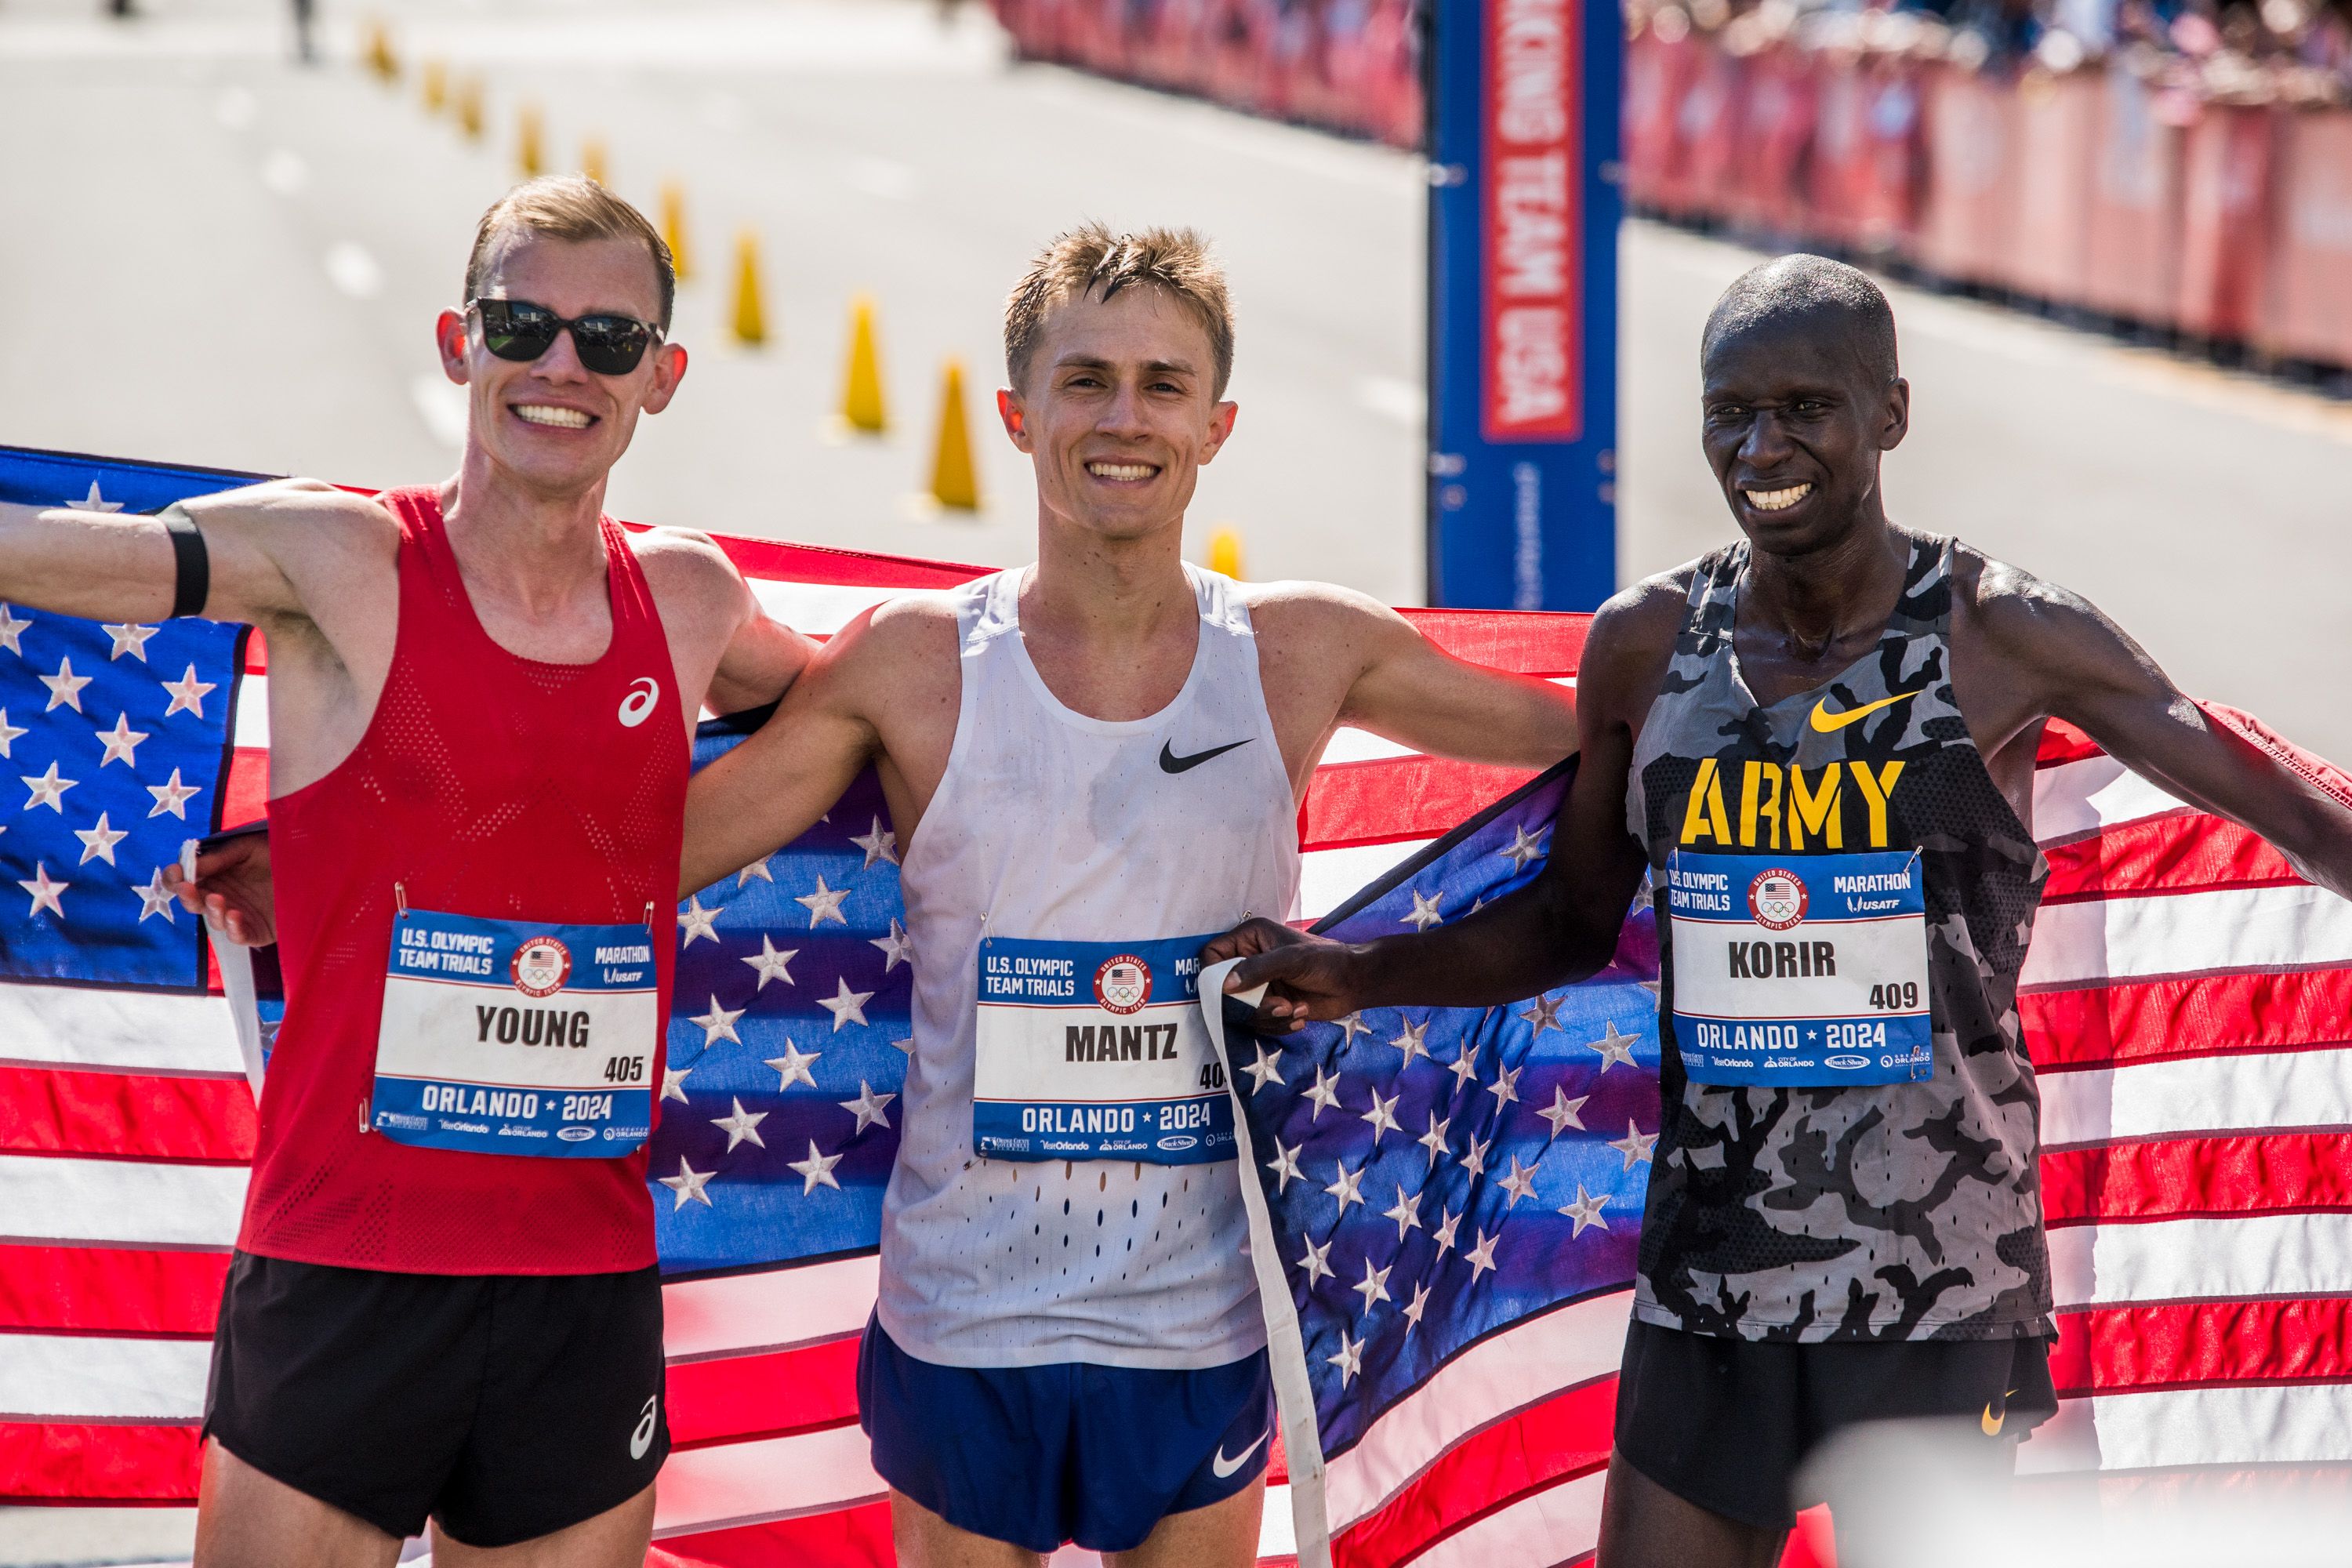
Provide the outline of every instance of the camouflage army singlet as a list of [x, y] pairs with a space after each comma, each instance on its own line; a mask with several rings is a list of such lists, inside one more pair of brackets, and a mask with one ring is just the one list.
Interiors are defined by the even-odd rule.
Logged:
[[[1875, 649], [1825, 684], [1764, 708], [1748, 691], [1733, 652], [1732, 625], [1749, 547], [1743, 542], [1701, 559], [1664, 683], [1639, 733], [1629, 796], [1629, 830], [1648, 846], [1662, 942], [1663, 1119], [1646, 1203], [1634, 1312], [1643, 1321], [1748, 1340], [1992, 1339], [2052, 1333], [2052, 1303], [2038, 1182], [2038, 1093], [2013, 1003], [2047, 868], [2031, 836], [1988, 773], [1954, 702], [1950, 667], [1951, 541], [1915, 538], [1901, 597]], [[1765, 1058], [1701, 1058], [1725, 1032], [1685, 1022], [1677, 1042], [1676, 967], [1669, 919], [1669, 868], [1684, 883], [1728, 889], [1712, 896], [1746, 937], [1768, 938], [1822, 910], [1830, 891], [1898, 882], [1909, 890], [1907, 972], [1927, 981], [1911, 1023], [1922, 1043], [1909, 1081], [1798, 1087], [1695, 1081]], [[1814, 995], [1835, 961], [1830, 942], [1698, 943], [1707, 927], [1686, 925], [1687, 989]], [[1905, 1059], [1864, 1049], [1825, 1058], [1843, 1068]], [[1900, 1011], [1905, 986], [1886, 986], [1886, 1006]], [[1858, 1026], [1821, 1026], [1842, 1037]]]

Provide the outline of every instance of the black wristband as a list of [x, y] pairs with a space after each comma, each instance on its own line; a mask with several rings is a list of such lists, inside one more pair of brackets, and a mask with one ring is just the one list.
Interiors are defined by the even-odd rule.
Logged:
[[173, 503], [159, 514], [173, 549], [176, 571], [174, 597], [170, 615], [174, 618], [200, 615], [209, 596], [209, 559], [207, 546], [196, 523], [179, 504]]

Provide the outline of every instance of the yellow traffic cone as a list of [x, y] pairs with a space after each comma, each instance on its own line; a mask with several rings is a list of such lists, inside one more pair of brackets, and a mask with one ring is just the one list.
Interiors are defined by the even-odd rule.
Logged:
[[448, 100], [447, 75], [446, 67], [441, 61], [426, 61], [422, 68], [422, 97], [424, 105], [429, 113], [437, 114], [443, 110]]
[[733, 333], [738, 341], [749, 346], [765, 342], [767, 335], [761, 300], [756, 236], [747, 228], [739, 235], [733, 321]]
[[455, 101], [457, 120], [462, 132], [468, 139], [478, 141], [483, 134], [485, 127], [482, 85], [479, 77], [467, 77], [457, 86]]
[[888, 428], [877, 348], [873, 300], [860, 295], [853, 300], [852, 335], [841, 416], [852, 429], [868, 434], [881, 434]]
[[685, 230], [683, 190], [679, 182], [673, 180], [664, 183], [661, 193], [661, 231], [664, 241], [670, 252], [674, 276], [677, 281], [683, 282], [690, 276], [690, 270]]
[[605, 148], [601, 138], [592, 137], [583, 141], [580, 169], [585, 177], [601, 185], [609, 185]]
[[1212, 531], [1208, 544], [1208, 566], [1210, 570], [1236, 580], [1243, 578], [1241, 541], [1238, 531], [1231, 526], [1222, 526]]
[[384, 81], [391, 82], [398, 77], [398, 62], [393, 50], [388, 28], [380, 21], [370, 23], [365, 57], [369, 68]]
[[535, 105], [526, 104], [520, 111], [517, 156], [520, 172], [525, 180], [534, 178], [542, 173], [541, 122], [540, 112]]
[[980, 498], [964, 402], [962, 366], [957, 359], [950, 358], [946, 364], [937, 445], [930, 482], [930, 494], [942, 507], [968, 511], [980, 510]]

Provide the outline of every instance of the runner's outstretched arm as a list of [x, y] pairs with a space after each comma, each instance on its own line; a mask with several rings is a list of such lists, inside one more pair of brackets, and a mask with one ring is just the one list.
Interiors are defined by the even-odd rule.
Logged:
[[1253, 921], [1209, 944], [1204, 961], [1250, 954], [1227, 983], [1233, 993], [1269, 984], [1260, 1013], [1261, 1026], [1284, 1031], [1366, 1007], [1397, 1005], [1486, 1005], [1515, 1001], [1591, 974], [1609, 963], [1645, 863], [1641, 847], [1625, 831], [1625, 805], [1634, 731], [1659, 679], [1681, 611], [1681, 589], [1662, 578], [1627, 590], [1595, 616], [1585, 646], [1575, 718], [1581, 762], [1554, 824], [1547, 865], [1533, 884], [1465, 918], [1423, 933], [1349, 944], [1310, 937], [1274, 921]]

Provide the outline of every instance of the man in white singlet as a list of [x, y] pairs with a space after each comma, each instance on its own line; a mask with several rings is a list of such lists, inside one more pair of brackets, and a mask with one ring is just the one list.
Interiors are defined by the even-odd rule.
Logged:
[[1056, 238], [1009, 299], [1002, 420], [1036, 470], [1040, 560], [947, 593], [897, 599], [855, 622], [824, 648], [763, 731], [698, 776], [689, 801], [683, 885], [698, 889], [772, 852], [814, 823], [867, 763], [877, 763], [899, 839], [916, 986], [901, 1147], [884, 1205], [880, 1301], [860, 1360], [861, 1411], [892, 1500], [896, 1547], [909, 1566], [1030, 1564], [1072, 1539], [1128, 1568], [1238, 1568], [1255, 1560], [1272, 1406], [1226, 1096], [1192, 997], [1201, 946], [1243, 916], [1296, 911], [1298, 797], [1334, 731], [1352, 724], [1427, 752], [1496, 763], [1546, 766], [1574, 747], [1572, 706], [1559, 688], [1456, 662], [1372, 599], [1326, 584], [1241, 584], [1181, 560], [1181, 524], [1198, 474], [1232, 434], [1232, 321], [1223, 275], [1191, 232], [1115, 235], [1095, 226]]

